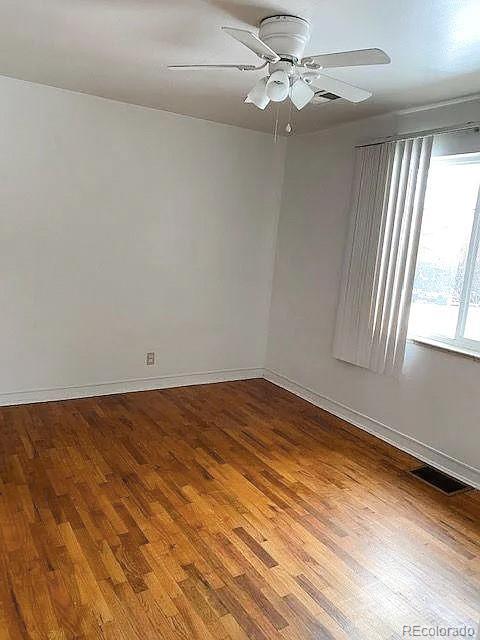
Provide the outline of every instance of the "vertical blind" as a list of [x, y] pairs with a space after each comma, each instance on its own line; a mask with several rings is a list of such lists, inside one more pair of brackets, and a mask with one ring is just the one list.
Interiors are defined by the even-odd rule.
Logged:
[[357, 148], [350, 225], [345, 257], [334, 344], [334, 357], [380, 373], [392, 374], [399, 371], [403, 363], [415, 267], [433, 137], [427, 136]]

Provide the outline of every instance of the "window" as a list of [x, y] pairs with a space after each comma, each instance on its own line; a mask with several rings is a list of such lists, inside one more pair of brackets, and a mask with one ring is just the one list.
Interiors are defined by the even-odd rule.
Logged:
[[463, 351], [480, 354], [480, 152], [432, 158], [428, 182], [413, 293], [408, 335], [414, 338], [424, 338]]

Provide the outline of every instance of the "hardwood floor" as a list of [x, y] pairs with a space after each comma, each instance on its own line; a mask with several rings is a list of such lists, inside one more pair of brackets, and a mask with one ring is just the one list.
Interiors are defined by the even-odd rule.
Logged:
[[0, 639], [221, 639], [299, 639], [400, 640], [405, 625], [476, 626], [480, 617], [480, 493], [471, 492], [448, 498], [406, 474], [415, 460], [263, 380], [256, 380], [6, 408], [0, 409]]

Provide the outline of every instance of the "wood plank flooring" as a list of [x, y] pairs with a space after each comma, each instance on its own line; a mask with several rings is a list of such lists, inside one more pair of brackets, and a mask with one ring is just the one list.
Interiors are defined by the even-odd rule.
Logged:
[[417, 461], [263, 380], [246, 381], [5, 408], [0, 409], [0, 640], [82, 638], [87, 639], [280, 640], [400, 640], [405, 625], [476, 625], [480, 617], [480, 501], [478, 491], [447, 498], [406, 473]]

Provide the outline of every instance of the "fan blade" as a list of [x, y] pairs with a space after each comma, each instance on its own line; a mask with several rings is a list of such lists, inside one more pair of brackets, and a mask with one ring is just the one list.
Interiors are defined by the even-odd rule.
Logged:
[[357, 50], [335, 53], [311, 56], [306, 57], [300, 62], [304, 65], [310, 66], [314, 65], [323, 68], [333, 68], [354, 66], [367, 65], [387, 64], [391, 62], [390, 58], [383, 50], [376, 48]]
[[269, 104], [270, 100], [266, 93], [266, 86], [268, 77], [263, 77], [258, 81], [252, 89], [247, 96], [245, 100], [246, 103], [251, 103], [258, 107], [259, 109], [264, 110]]
[[270, 62], [276, 62], [281, 59], [276, 52], [269, 47], [252, 32], [246, 30], [227, 27], [222, 27], [222, 30], [255, 53], [259, 57]]
[[290, 96], [291, 100], [297, 109], [300, 110], [309, 103], [316, 93], [312, 89], [304, 80], [300, 78], [292, 86], [290, 92]]
[[334, 94], [351, 102], [357, 103], [365, 100], [372, 96], [372, 93], [339, 80], [320, 74], [315, 82], [316, 89], [325, 90]]
[[241, 64], [237, 65], [233, 64], [195, 64], [193, 65], [169, 65], [168, 68], [174, 70], [185, 70], [208, 69], [236, 69], [242, 71], [253, 71], [259, 68], [254, 65], [245, 65]]

